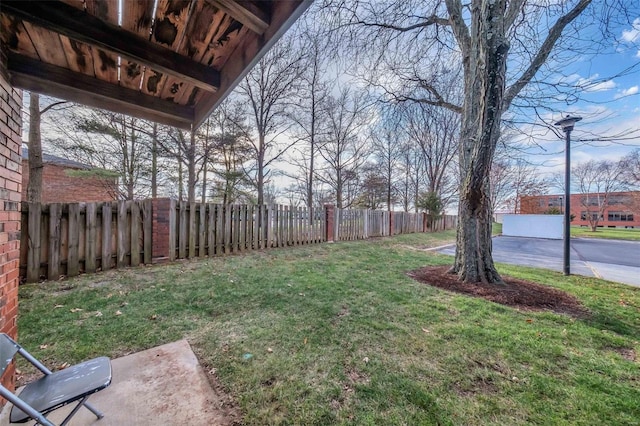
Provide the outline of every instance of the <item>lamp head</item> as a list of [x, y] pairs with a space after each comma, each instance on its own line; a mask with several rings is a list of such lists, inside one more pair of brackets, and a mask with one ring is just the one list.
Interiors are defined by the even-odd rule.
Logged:
[[573, 130], [575, 123], [583, 119], [582, 118], [582, 117], [567, 115], [566, 117], [562, 119], [555, 123], [556, 126], [560, 126], [564, 132]]

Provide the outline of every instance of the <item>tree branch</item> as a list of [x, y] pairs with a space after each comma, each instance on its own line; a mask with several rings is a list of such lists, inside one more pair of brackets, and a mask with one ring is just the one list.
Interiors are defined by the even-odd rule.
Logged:
[[359, 21], [352, 23], [356, 25], [361, 25], [367, 27], [373, 27], [385, 29], [389, 29], [401, 32], [407, 32], [436, 25], [447, 26], [451, 25], [449, 19], [440, 17], [436, 15], [431, 15], [422, 22], [407, 26], [406, 27], [389, 24], [373, 22]]
[[471, 46], [471, 40], [468, 28], [462, 16], [462, 6], [460, 0], [445, 0], [446, 6], [449, 13], [449, 21], [455, 36], [458, 41], [464, 58], [467, 55]]
[[40, 111], [40, 113], [41, 115], [45, 113], [52, 108], [59, 105], [67, 103], [67, 101], [58, 101], [60, 102], [55, 102], [49, 105]]
[[[566, 15], [560, 17], [550, 30], [548, 35], [535, 56], [530, 65], [524, 72], [517, 81], [506, 90], [503, 102], [503, 109], [507, 110], [513, 100], [518, 94], [531, 80], [546, 61], [552, 50], [554, 45], [562, 34], [564, 28], [581, 14], [593, 0], [580, 0], [573, 9], [569, 11]], [[447, 0], [448, 4], [454, 0]]]
[[505, 18], [505, 29], [507, 30], [511, 28], [521, 10], [525, 0], [511, 0], [509, 3]]

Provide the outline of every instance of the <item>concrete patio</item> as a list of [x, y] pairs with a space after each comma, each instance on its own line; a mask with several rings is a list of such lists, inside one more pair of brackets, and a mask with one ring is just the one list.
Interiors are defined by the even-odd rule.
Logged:
[[[225, 425], [232, 424], [231, 407], [224, 406], [223, 399], [211, 386], [188, 342], [184, 339], [141, 352], [112, 360], [113, 377], [112, 384], [104, 390], [92, 396], [88, 401], [104, 413], [105, 417], [99, 420], [85, 408], [81, 408], [69, 424], [74, 426], [169, 425]], [[48, 418], [58, 425], [72, 408], [73, 404], [51, 413]], [[10, 405], [7, 404], [0, 415], [0, 426], [8, 425]]]

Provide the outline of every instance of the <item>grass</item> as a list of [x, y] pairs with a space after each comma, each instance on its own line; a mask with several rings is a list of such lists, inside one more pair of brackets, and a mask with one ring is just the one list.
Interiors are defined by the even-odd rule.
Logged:
[[610, 228], [597, 228], [595, 232], [591, 231], [591, 228], [587, 227], [577, 227], [573, 226], [571, 229], [571, 237], [590, 238], [596, 238], [620, 240], [640, 241], [640, 229]]
[[502, 233], [503, 224], [501, 223], [493, 222], [492, 225], [492, 235], [498, 235]]
[[73, 362], [103, 354], [114, 357], [186, 337], [208, 371], [214, 366], [219, 382], [237, 400], [246, 424], [386, 424], [454, 424], [477, 425], [502, 424], [637, 424], [640, 417], [638, 363], [622, 356], [640, 352], [640, 290], [604, 281], [527, 268], [500, 265], [500, 272], [563, 289], [577, 296], [592, 312], [591, 318], [578, 320], [557, 314], [525, 312], [422, 285], [407, 277], [406, 272], [426, 265], [449, 264], [452, 258], [421, 250], [455, 239], [451, 232], [292, 248], [104, 273], [65, 281], [20, 286], [19, 340], [49, 363]]

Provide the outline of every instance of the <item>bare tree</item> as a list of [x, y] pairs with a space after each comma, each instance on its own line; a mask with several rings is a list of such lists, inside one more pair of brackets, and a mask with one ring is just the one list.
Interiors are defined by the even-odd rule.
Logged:
[[[289, 117], [295, 124], [293, 130], [300, 143], [296, 147], [297, 155], [291, 156], [290, 162], [296, 169], [296, 173], [284, 173], [297, 182], [293, 187], [301, 187], [301, 195], [306, 205], [310, 210], [314, 208], [314, 194], [316, 190], [317, 159], [320, 146], [322, 129], [322, 121], [324, 114], [324, 104], [329, 91], [329, 84], [326, 80], [327, 68], [326, 41], [323, 37], [324, 28], [315, 17], [314, 13], [307, 13], [300, 24], [302, 28], [299, 39], [301, 43], [300, 47], [306, 54], [301, 62], [302, 70], [296, 100]], [[312, 214], [309, 219], [313, 220]]]
[[28, 202], [36, 203], [40, 203], [42, 199], [42, 192], [43, 184], [42, 180], [43, 170], [43, 159], [41, 129], [41, 116], [48, 111], [66, 103], [65, 101], [50, 101], [48, 105], [41, 110], [40, 107], [40, 95], [31, 91], [30, 95], [29, 118], [28, 144], [29, 158], [29, 178], [26, 190]]
[[225, 204], [233, 203], [242, 198], [248, 198], [246, 188], [250, 182], [243, 165], [250, 160], [252, 148], [245, 136], [248, 132], [244, 123], [244, 114], [240, 105], [225, 100], [212, 115], [211, 120], [213, 127], [212, 132], [213, 144], [209, 159], [213, 166], [212, 170], [216, 178], [214, 184], [215, 196]]
[[621, 162], [622, 174], [622, 178], [629, 187], [633, 188], [640, 189], [640, 148], [638, 148], [631, 152], [622, 158]]
[[620, 191], [625, 188], [624, 181], [621, 179], [623, 171], [621, 167], [622, 162], [602, 161], [591, 160], [572, 167], [572, 174], [577, 181], [576, 184], [581, 195], [580, 200], [580, 206], [584, 209], [581, 213], [581, 219], [588, 221], [592, 231], [596, 231], [599, 221], [603, 219], [604, 210], [608, 207], [610, 197], [612, 192]]
[[535, 166], [526, 161], [521, 151], [515, 148], [514, 144], [508, 141], [509, 137], [505, 135], [498, 145], [494, 160], [490, 172], [490, 187], [492, 214], [499, 208], [504, 208], [514, 213], [519, 213], [521, 208], [520, 199], [524, 196], [542, 195], [549, 187], [550, 182], [542, 177]]
[[451, 174], [456, 173], [453, 168], [458, 150], [458, 142], [460, 127], [460, 118], [458, 114], [449, 110], [426, 104], [416, 103], [409, 103], [404, 105], [403, 111], [404, 119], [404, 129], [412, 144], [418, 148], [422, 156], [423, 172], [427, 187], [424, 189], [429, 193], [437, 193], [445, 206], [455, 189], [450, 187], [451, 183], [457, 181], [451, 178]]
[[369, 147], [361, 138], [367, 119], [365, 112], [368, 106], [362, 93], [354, 93], [349, 89], [342, 89], [337, 97], [329, 97], [326, 102], [327, 118], [327, 128], [326, 139], [320, 150], [320, 154], [326, 163], [318, 179], [325, 183], [335, 192], [336, 208], [347, 208], [353, 202], [358, 184], [358, 174], [362, 165], [366, 162], [369, 152]]
[[381, 208], [386, 203], [389, 207], [389, 180], [384, 176], [379, 173], [379, 164], [370, 163], [363, 166], [361, 174], [360, 187], [357, 195], [353, 203], [353, 207], [376, 210]]
[[[596, 3], [605, 10], [589, 9], [593, 15], [581, 21], [576, 19], [586, 12], [593, 0], [575, 0], [568, 2], [530, 2], [523, 0], [479, 0], [464, 4], [461, 0], [409, 0], [392, 4], [383, 1], [359, 2], [339, 1], [331, 12], [340, 26], [350, 31], [352, 41], [368, 59], [359, 69], [371, 69], [369, 73], [363, 72], [370, 82], [396, 100], [407, 100], [442, 107], [461, 114], [459, 161], [460, 183], [456, 256], [451, 270], [464, 282], [504, 283], [494, 265], [491, 253], [491, 209], [489, 175], [504, 113], [531, 82], [542, 88], [544, 81], [535, 79], [552, 54], [567, 61], [566, 53], [553, 48], [576, 40], [582, 25], [605, 21], [597, 18], [605, 16], [608, 23], [627, 11], [627, 6], [619, 1]], [[462, 63], [462, 80], [459, 84], [464, 87], [464, 99], [458, 103], [441, 90], [452, 68], [451, 63]], [[572, 26], [574, 31], [564, 31]], [[409, 87], [410, 94], [402, 87]]]
[[265, 204], [265, 185], [268, 181], [271, 166], [282, 157], [285, 152], [297, 141], [289, 142], [280, 140], [288, 139], [283, 136], [289, 125], [285, 120], [287, 115], [286, 111], [290, 101], [290, 97], [297, 87], [302, 71], [302, 57], [299, 51], [294, 48], [290, 39], [285, 37], [267, 53], [246, 77], [239, 87], [239, 93], [247, 102], [253, 118], [255, 134], [247, 134], [248, 138], [253, 148], [253, 154], [256, 165], [255, 170], [255, 186], [257, 190], [257, 204]]
[[383, 179], [386, 205], [390, 212], [396, 197], [396, 183], [400, 170], [401, 159], [405, 145], [401, 140], [402, 134], [400, 131], [397, 120], [393, 113], [395, 109], [388, 108], [381, 111], [382, 117], [380, 121], [371, 131], [372, 153], [376, 161], [378, 168], [378, 175]]
[[65, 136], [51, 141], [52, 147], [67, 158], [85, 163], [98, 168], [114, 172], [119, 178], [119, 197], [130, 200], [149, 196], [150, 190], [151, 162], [149, 146], [149, 136], [152, 126], [149, 122], [120, 114], [100, 110], [77, 107], [64, 111], [69, 119], [58, 123], [58, 130]]

